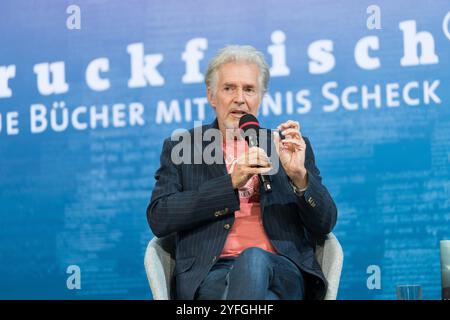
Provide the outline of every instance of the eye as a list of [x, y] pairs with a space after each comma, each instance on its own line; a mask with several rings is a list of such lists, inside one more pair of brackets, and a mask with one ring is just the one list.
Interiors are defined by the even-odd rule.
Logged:
[[256, 93], [256, 89], [253, 87], [247, 87], [244, 89], [246, 93], [251, 94], [252, 94]]
[[231, 85], [226, 85], [223, 87], [223, 91], [228, 94], [233, 94], [235, 92], [236, 88], [235, 86]]

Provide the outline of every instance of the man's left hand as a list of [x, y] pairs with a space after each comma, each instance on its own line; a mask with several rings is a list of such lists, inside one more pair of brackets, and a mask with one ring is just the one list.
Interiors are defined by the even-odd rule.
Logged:
[[296, 121], [288, 120], [278, 126], [278, 129], [285, 138], [282, 141], [278, 132], [274, 131], [274, 141], [279, 158], [280, 156], [280, 161], [287, 174], [297, 188], [302, 189], [306, 187], [308, 182], [307, 171], [304, 164], [305, 162], [305, 158], [306, 144], [300, 133], [300, 124]]

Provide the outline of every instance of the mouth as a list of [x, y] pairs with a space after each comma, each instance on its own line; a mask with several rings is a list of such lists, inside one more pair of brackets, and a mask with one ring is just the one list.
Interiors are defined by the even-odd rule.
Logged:
[[236, 118], [240, 118], [248, 113], [242, 110], [234, 110], [230, 112], [231, 115]]

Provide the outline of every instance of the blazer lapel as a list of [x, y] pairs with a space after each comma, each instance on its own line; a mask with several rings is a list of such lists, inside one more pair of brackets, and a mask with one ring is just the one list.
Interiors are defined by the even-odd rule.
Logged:
[[[218, 141], [215, 140], [214, 142], [210, 141], [206, 141], [202, 139], [202, 156], [203, 158], [203, 153], [206, 147], [212, 143], [214, 143], [214, 150], [219, 153], [216, 157], [221, 160], [217, 164], [215, 160], [212, 164], [206, 164], [208, 178], [211, 179], [219, 177], [228, 174], [224, 158], [222, 146], [222, 140]], [[218, 126], [218, 122], [217, 117], [211, 124], [204, 127], [204, 131], [202, 134], [202, 138], [206, 130], [211, 129], [215, 129], [219, 130]], [[213, 155], [215, 158], [216, 156], [214, 153]]]

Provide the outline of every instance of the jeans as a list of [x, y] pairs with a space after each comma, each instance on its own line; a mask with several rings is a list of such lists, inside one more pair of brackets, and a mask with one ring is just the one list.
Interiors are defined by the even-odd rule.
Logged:
[[237, 257], [228, 257], [219, 259], [213, 266], [197, 290], [196, 295], [194, 299], [199, 300], [301, 300], [304, 298], [304, 283], [302, 274], [300, 270], [292, 261], [285, 257], [271, 253], [256, 247], [252, 247], [245, 250]]

